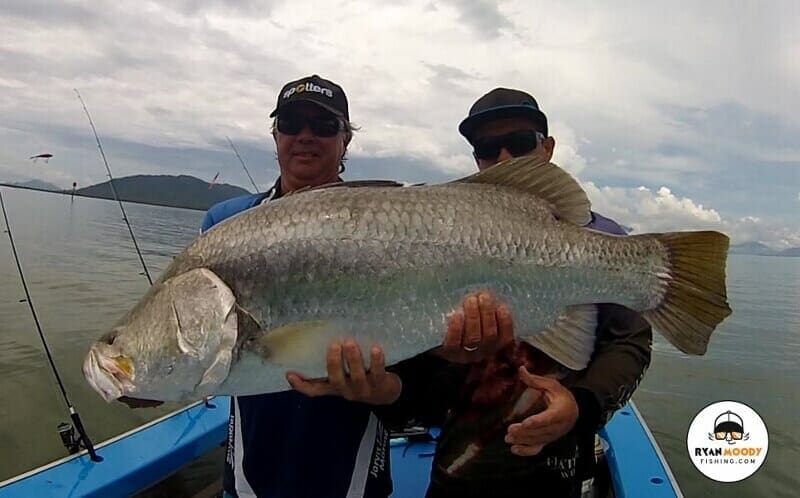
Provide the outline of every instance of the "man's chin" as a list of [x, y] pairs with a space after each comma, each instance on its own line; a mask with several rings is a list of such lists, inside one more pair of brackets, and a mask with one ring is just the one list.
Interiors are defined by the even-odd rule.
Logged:
[[338, 164], [332, 169], [323, 165], [319, 157], [304, 159], [294, 157], [290, 165], [289, 171], [291, 175], [303, 184], [315, 186], [321, 183], [327, 183], [329, 178], [335, 179], [338, 168]]

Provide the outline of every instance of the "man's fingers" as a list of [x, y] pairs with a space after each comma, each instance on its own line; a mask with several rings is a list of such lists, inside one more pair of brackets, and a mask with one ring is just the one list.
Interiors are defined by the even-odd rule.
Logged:
[[329, 346], [327, 354], [327, 369], [329, 382], [334, 386], [343, 389], [345, 385], [345, 375], [344, 370], [342, 344], [339, 342], [334, 342]]
[[336, 390], [332, 385], [327, 382], [316, 382], [307, 380], [294, 373], [288, 373], [286, 377], [291, 387], [301, 393], [311, 397], [326, 395], [336, 394]]
[[545, 391], [552, 391], [560, 384], [552, 378], [540, 376], [529, 373], [525, 366], [521, 366], [519, 369], [519, 377], [528, 387]]
[[538, 429], [534, 431], [521, 431], [513, 432], [509, 431], [504, 438], [505, 442], [514, 445], [542, 445], [550, 443], [554, 441], [560, 436], [559, 432], [551, 429]]
[[536, 445], [532, 446], [522, 445], [512, 445], [511, 450], [512, 453], [519, 456], [534, 456], [540, 453], [545, 445]]
[[514, 335], [513, 320], [510, 308], [504, 304], [500, 304], [497, 308], [496, 313], [496, 318], [498, 334], [498, 346], [501, 348], [514, 341]]
[[355, 341], [349, 340], [344, 343], [344, 357], [349, 368], [350, 380], [356, 382], [366, 382], [366, 374], [362, 355], [358, 345]]
[[344, 356], [349, 368], [349, 379], [347, 379], [347, 390], [344, 394], [348, 399], [352, 396], [359, 398], [367, 397], [370, 387], [366, 378], [366, 372], [364, 367], [363, 358], [360, 349], [355, 341], [349, 340], [344, 343]]
[[544, 433], [535, 436], [525, 437], [515, 437], [511, 438], [506, 442], [512, 445], [541, 446], [551, 443], [558, 439], [558, 434], [554, 433]]
[[478, 297], [481, 320], [482, 341], [491, 347], [493, 342], [497, 340], [498, 336], [498, 327], [496, 319], [496, 307], [495, 302], [491, 294], [487, 292], [481, 292]]
[[465, 321], [465, 315], [463, 310], [457, 310], [450, 314], [447, 323], [447, 329], [443, 346], [444, 352], [454, 352], [460, 350], [462, 345], [462, 337], [464, 333]]
[[381, 379], [385, 374], [385, 357], [382, 350], [379, 346], [375, 345], [370, 348], [370, 376], [374, 379]]
[[526, 418], [521, 424], [521, 430], [528, 431], [537, 429], [544, 429], [557, 423], [555, 411], [549, 407], [541, 412]]
[[479, 304], [477, 296], [473, 294], [467, 297], [464, 303], [465, 327], [463, 341], [463, 346], [471, 348], [478, 346], [481, 341], [481, 317]]

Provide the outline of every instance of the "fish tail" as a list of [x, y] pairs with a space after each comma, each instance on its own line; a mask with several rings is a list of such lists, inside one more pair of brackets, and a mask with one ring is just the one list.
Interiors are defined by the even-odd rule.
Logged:
[[667, 287], [657, 308], [642, 312], [644, 318], [676, 347], [685, 353], [701, 355], [705, 353], [712, 331], [731, 313], [726, 294], [726, 263], [729, 239], [726, 235], [713, 231], [661, 233], [655, 236], [667, 249], [667, 274], [663, 277]]

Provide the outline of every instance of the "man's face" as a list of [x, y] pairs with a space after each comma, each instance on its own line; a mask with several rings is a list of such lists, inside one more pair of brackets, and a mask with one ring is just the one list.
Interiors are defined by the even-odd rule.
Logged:
[[[522, 155], [538, 155], [548, 161], [552, 158], [555, 142], [552, 137], [546, 137], [542, 140], [538, 140], [535, 135], [536, 128], [533, 122], [524, 118], [500, 118], [483, 124], [476, 131], [472, 140], [474, 148], [480, 144], [496, 143], [501, 136], [513, 141], [520, 145], [524, 145], [530, 140], [529, 144], [532, 148], [529, 152], [515, 155], [504, 146], [500, 147], [497, 157], [475, 157], [479, 169], [483, 170], [501, 161]], [[513, 151], [514, 147], [509, 147]]]
[[296, 189], [309, 185], [314, 186], [335, 181], [338, 175], [339, 165], [346, 149], [345, 132], [341, 129], [332, 136], [322, 136], [314, 131], [310, 121], [318, 120], [321, 125], [329, 125], [336, 119], [330, 112], [310, 102], [296, 102], [283, 111], [277, 118], [295, 126], [303, 126], [298, 130], [292, 129], [281, 131], [281, 122], [277, 124], [274, 136], [278, 159], [283, 180]]

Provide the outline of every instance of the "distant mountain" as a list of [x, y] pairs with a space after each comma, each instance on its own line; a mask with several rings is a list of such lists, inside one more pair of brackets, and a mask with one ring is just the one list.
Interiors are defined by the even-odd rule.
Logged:
[[60, 191], [60, 187], [44, 181], [35, 179], [34, 179], [23, 182], [11, 182], [10, 185], [13, 185], [30, 188], [47, 190]]
[[729, 253], [734, 254], [763, 255], [773, 255], [777, 253], [777, 251], [759, 242], [747, 242], [745, 243], [730, 245]]
[[[136, 175], [114, 179], [114, 186], [120, 199], [125, 201], [194, 209], [205, 210], [217, 203], [238, 196], [250, 194], [250, 192], [242, 188], [228, 184], [215, 184], [210, 188], [211, 184], [192, 176], [152, 175]], [[109, 199], [115, 199], [108, 181], [76, 190], [77, 195]]]
[[794, 257], [800, 257], [800, 247], [789, 248], [782, 250], [776, 250], [759, 242], [746, 242], [748, 243], [735, 244], [730, 246], [729, 251], [730, 254], [743, 254], [750, 255], [771, 256]]
[[779, 252], [778, 255], [786, 257], [800, 257], [800, 247], [795, 247], [791, 248], [785, 249]]

